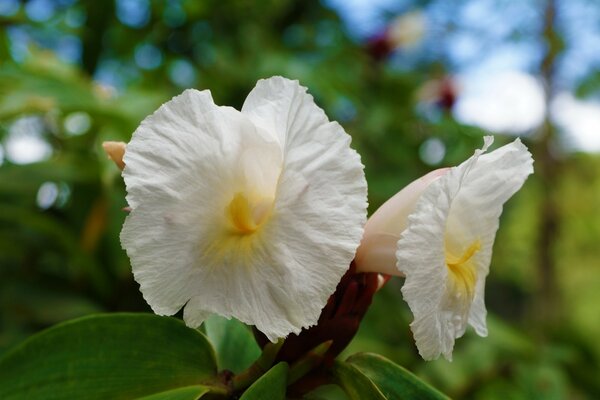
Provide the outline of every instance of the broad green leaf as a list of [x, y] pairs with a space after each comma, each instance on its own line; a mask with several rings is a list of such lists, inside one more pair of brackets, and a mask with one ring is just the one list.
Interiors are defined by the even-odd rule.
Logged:
[[185, 386], [208, 384], [214, 379], [217, 372], [214, 352], [204, 335], [197, 331], [189, 328], [176, 319], [148, 314], [99, 314], [63, 323], [33, 336], [11, 351], [7, 352], [0, 360], [0, 398], [4, 400], [15, 399], [114, 399], [128, 399], [150, 395]]
[[245, 391], [240, 400], [263, 400], [267, 399], [272, 400], [286, 400], [286, 392], [288, 365], [284, 362], [280, 362], [268, 371], [255, 382]]
[[323, 385], [318, 387], [305, 395], [304, 395], [303, 399], [308, 400], [349, 400], [346, 394], [341, 388], [340, 386], [333, 384], [329, 384], [327, 385]]
[[388, 400], [419, 398], [417, 399], [448, 399], [445, 395], [438, 391], [421, 380], [416, 376], [402, 367], [379, 355], [366, 353], [359, 353], [348, 358], [347, 362], [356, 368], [368, 377], [381, 391]]
[[200, 385], [195, 385], [193, 386], [183, 387], [162, 392], [140, 398], [137, 400], [196, 400], [201, 398], [205, 394], [210, 393], [210, 388]]
[[333, 372], [338, 384], [342, 387], [351, 400], [362, 400], [366, 399], [373, 400], [387, 400], [383, 394], [365, 374], [352, 365], [346, 362], [337, 361], [334, 366]]
[[217, 363], [220, 370], [227, 369], [237, 374], [249, 367], [260, 355], [261, 351], [255, 340], [251, 331], [247, 326], [235, 319], [228, 319], [215, 315], [210, 317], [205, 321], [204, 326], [205, 331], [208, 338], [215, 348], [217, 356]]

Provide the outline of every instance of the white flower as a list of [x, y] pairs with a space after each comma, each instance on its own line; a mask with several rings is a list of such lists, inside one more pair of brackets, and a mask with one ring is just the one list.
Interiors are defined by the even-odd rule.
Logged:
[[[395, 264], [399, 270], [394, 274], [406, 276], [402, 292], [415, 318], [411, 326], [419, 352], [424, 359], [431, 360], [443, 355], [450, 361], [455, 339], [463, 335], [468, 324], [473, 326], [477, 334], [487, 336], [484, 288], [492, 254], [492, 249], [503, 205], [523, 184], [529, 174], [533, 172], [531, 155], [519, 139], [488, 154], [483, 154], [494, 140], [488, 136], [485, 140], [484, 147], [458, 167], [435, 171], [414, 182], [385, 204], [374, 214], [365, 227], [365, 237], [357, 253], [357, 269], [364, 271], [394, 272], [390, 264]], [[398, 237], [397, 245], [392, 249], [390, 243]], [[388, 239], [378, 244], [377, 237]], [[395, 261], [391, 254], [395, 251]]]
[[396, 48], [410, 48], [414, 47], [420, 43], [425, 35], [427, 26], [426, 19], [423, 13], [418, 11], [413, 11], [399, 16], [392, 20], [392, 21], [388, 28], [389, 39], [392, 45]]
[[188, 325], [197, 326], [212, 312], [257, 326], [271, 341], [315, 324], [323, 307], [352, 260], [361, 237], [366, 216], [366, 184], [360, 157], [349, 146], [351, 140], [338, 123], [331, 122], [297, 81], [274, 77], [259, 82], [246, 99], [241, 112], [214, 104], [209, 91], [188, 90], [166, 103], [143, 121], [126, 148], [123, 175], [128, 193], [127, 200], [132, 209], [123, 227], [121, 241], [131, 260], [134, 275], [147, 302], [157, 314], [172, 315], [185, 306], [183, 316]]

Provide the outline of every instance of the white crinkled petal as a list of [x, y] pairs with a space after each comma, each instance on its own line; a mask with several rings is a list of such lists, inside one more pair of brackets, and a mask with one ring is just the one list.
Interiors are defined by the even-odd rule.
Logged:
[[[218, 184], [220, 175], [209, 174], [205, 180], [199, 180], [195, 174], [197, 170], [210, 165], [210, 158], [232, 138], [219, 136], [209, 130], [198, 130], [198, 126], [206, 126], [210, 114], [222, 110], [213, 103], [209, 92], [188, 90], [164, 105], [142, 122], [127, 147], [124, 159], [126, 164], [123, 174], [127, 189], [127, 201], [132, 208], [121, 233], [121, 241], [130, 258], [134, 275], [140, 286], [145, 299], [157, 314], [167, 315], [174, 314], [187, 302], [194, 292], [192, 277], [194, 263], [192, 251], [196, 244], [193, 239], [198, 236], [197, 226], [190, 222], [208, 218], [201, 208], [190, 207], [189, 199], [202, 196], [203, 191]], [[198, 160], [205, 164], [199, 166]]]
[[445, 222], [450, 208], [451, 198], [444, 185], [446, 181], [442, 178], [435, 182], [424, 192], [413, 213], [409, 217], [408, 227], [398, 242], [396, 255], [398, 268], [405, 274], [406, 279], [402, 289], [403, 297], [407, 302], [415, 318], [411, 325], [419, 353], [426, 360], [437, 358], [441, 354], [451, 354], [454, 338], [446, 326], [446, 319], [440, 309], [445, 291], [448, 272], [445, 266], [444, 237]]
[[[472, 157], [429, 186], [418, 202], [414, 212], [409, 218], [409, 225], [398, 243], [397, 257], [398, 267], [407, 276], [402, 292], [412, 311], [415, 319], [411, 325], [419, 351], [424, 359], [436, 359], [441, 353], [450, 360], [455, 339], [463, 335], [468, 323], [472, 325], [478, 334], [484, 336], [488, 333], [485, 322], [484, 287], [491, 259], [493, 244], [503, 204], [521, 187], [528, 175], [533, 172], [531, 155], [518, 139], [488, 154], [481, 154], [492, 142], [487, 137], [485, 146]], [[446, 251], [460, 255], [469, 244], [479, 240], [481, 247], [474, 255], [472, 259], [477, 271], [474, 298], [470, 301], [458, 300], [449, 288], [448, 268], [446, 264]]]
[[363, 226], [366, 220], [366, 198], [367, 188], [362, 164], [359, 155], [349, 147], [351, 139], [337, 122], [330, 122], [323, 111], [315, 104], [313, 99], [297, 81], [292, 81], [279, 77], [259, 81], [246, 100], [242, 110], [256, 125], [278, 136], [284, 148], [284, 164], [275, 205], [272, 227], [278, 240], [273, 242], [285, 280], [284, 284], [272, 289], [272, 294], [288, 305], [286, 313], [298, 328], [315, 324], [323, 307], [350, 263], [362, 236]]
[[[359, 156], [349, 147], [350, 138], [338, 124], [329, 122], [323, 112], [299, 84], [279, 77], [259, 82], [248, 98], [265, 104], [260, 120], [247, 106], [241, 113], [230, 108], [214, 106], [209, 93], [189, 90], [164, 105], [138, 128], [127, 148], [124, 175], [128, 193], [127, 200], [133, 209], [126, 221], [121, 236], [123, 245], [131, 259], [134, 275], [146, 300], [157, 314], [173, 314], [185, 305], [184, 318], [189, 326], [197, 326], [212, 312], [257, 326], [271, 341], [316, 323], [321, 310], [349, 265], [360, 240], [366, 216], [366, 184]], [[256, 192], [274, 198], [272, 211], [259, 230], [246, 237], [232, 235], [224, 212], [233, 196], [239, 192]], [[262, 123], [270, 118], [283, 119], [281, 125]], [[270, 106], [271, 116], [264, 110]]]
[[[254, 126], [238, 111], [227, 107], [207, 106], [206, 102], [211, 101], [209, 93], [188, 90], [165, 105], [142, 123], [128, 145], [125, 157], [126, 167], [123, 174], [132, 208], [121, 233], [121, 241], [131, 260], [134, 275], [147, 302], [157, 314], [174, 314], [199, 290], [193, 279], [199, 274], [197, 253], [202, 242], [220, 222], [227, 199], [232, 196], [230, 183], [243, 181], [239, 155], [247, 146], [241, 147], [250, 140]], [[249, 133], [244, 137], [240, 136], [240, 132]], [[260, 142], [261, 137], [257, 136], [254, 140]], [[206, 111], [199, 114], [198, 109]]]
[[469, 313], [468, 322], [475, 330], [478, 335], [484, 337], [488, 335], [488, 331], [486, 321], [487, 310], [486, 309], [484, 300], [485, 294], [485, 275], [484, 277], [479, 278], [476, 284], [477, 285], [474, 298]]
[[487, 335], [487, 328], [485, 322], [486, 309], [484, 303], [483, 292], [492, 256], [493, 246], [504, 203], [520, 189], [527, 178], [533, 171], [533, 160], [530, 153], [520, 140], [516, 140], [489, 153], [481, 155], [469, 172], [467, 178], [462, 182], [460, 190], [453, 202], [447, 223], [446, 232], [456, 232], [451, 237], [458, 237], [464, 242], [468, 243], [478, 238], [482, 246], [480, 251], [474, 255], [474, 260], [478, 266], [477, 284], [475, 294], [469, 315], [469, 324], [473, 326], [478, 334], [482, 336]]
[[219, 138], [211, 131], [206, 131], [201, 134], [196, 134], [197, 127], [204, 126], [208, 114], [220, 108], [214, 104], [209, 91], [198, 91], [189, 89], [161, 106], [156, 112], [145, 119], [137, 129], [125, 152], [124, 161], [126, 165], [123, 174], [127, 187], [127, 203], [134, 208], [148, 196], [158, 195], [168, 198], [180, 190], [184, 182], [173, 177], [186, 172], [190, 173], [197, 159], [198, 151], [208, 155], [219, 141], [233, 140], [227, 137]]

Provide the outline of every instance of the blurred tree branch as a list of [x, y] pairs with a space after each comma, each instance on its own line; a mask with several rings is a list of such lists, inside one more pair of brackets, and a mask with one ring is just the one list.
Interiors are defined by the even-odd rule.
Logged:
[[546, 45], [547, 51], [541, 63], [540, 72], [545, 85], [546, 93], [546, 116], [540, 131], [538, 140], [534, 149], [536, 164], [536, 173], [541, 181], [542, 196], [541, 197], [539, 234], [537, 246], [537, 267], [539, 290], [539, 294], [534, 311], [542, 323], [542, 330], [545, 325], [552, 324], [560, 313], [558, 297], [559, 293], [555, 275], [556, 265], [554, 250], [558, 238], [560, 217], [558, 211], [556, 188], [557, 179], [560, 172], [560, 160], [557, 156], [554, 144], [556, 139], [556, 129], [550, 118], [550, 103], [555, 93], [554, 78], [556, 60], [562, 50], [561, 41], [555, 29], [555, 24], [557, 8], [556, 0], [547, 0], [544, 15], [543, 41]]

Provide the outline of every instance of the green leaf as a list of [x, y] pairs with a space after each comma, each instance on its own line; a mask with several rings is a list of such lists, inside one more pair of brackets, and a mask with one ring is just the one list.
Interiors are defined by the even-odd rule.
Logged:
[[240, 400], [262, 400], [266, 399], [273, 400], [285, 400], [287, 381], [288, 364], [284, 362], [280, 362], [268, 371], [255, 382], [245, 391]]
[[205, 386], [199, 385], [192, 386], [184, 387], [158, 393], [138, 399], [139, 400], [196, 400], [201, 398], [205, 394], [210, 392], [210, 388]]
[[448, 399], [448, 397], [427, 384], [410, 372], [402, 367], [379, 355], [366, 353], [359, 353], [348, 358], [347, 362], [365, 374], [381, 391], [388, 400], [417, 398], [420, 399]]
[[362, 400], [366, 399], [373, 400], [387, 400], [386, 398], [373, 382], [364, 374], [358, 369], [349, 363], [337, 361], [334, 365], [333, 372], [338, 384], [342, 387], [351, 400]]
[[0, 359], [0, 398], [4, 400], [13, 399], [131, 399], [191, 385], [207, 384], [216, 379], [217, 370], [214, 351], [203, 334], [187, 327], [180, 320], [148, 314], [100, 314], [63, 323], [33, 336]]
[[217, 356], [217, 364], [220, 370], [227, 369], [237, 374], [243, 371], [251, 365], [260, 356], [261, 351], [251, 331], [247, 326], [235, 319], [227, 319], [219, 316], [213, 315], [204, 322], [204, 328], [208, 338], [215, 348]]
[[341, 388], [340, 386], [333, 384], [326, 384], [328, 385], [323, 385], [316, 388], [310, 392], [304, 395], [303, 399], [308, 400], [349, 400], [345, 392]]

